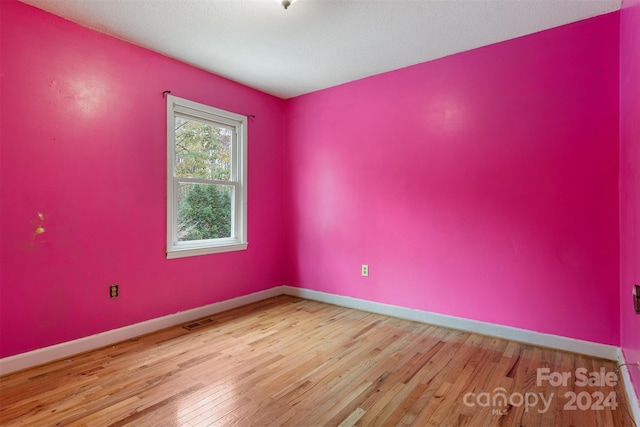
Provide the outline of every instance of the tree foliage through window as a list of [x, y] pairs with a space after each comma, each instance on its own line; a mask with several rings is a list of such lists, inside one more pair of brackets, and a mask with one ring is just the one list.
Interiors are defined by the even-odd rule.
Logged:
[[[231, 176], [231, 154], [232, 132], [229, 128], [190, 118], [175, 117], [175, 177], [220, 181], [228, 181]], [[231, 237], [231, 213], [232, 191], [231, 186], [209, 183], [180, 183], [178, 194], [178, 239], [182, 241]]]

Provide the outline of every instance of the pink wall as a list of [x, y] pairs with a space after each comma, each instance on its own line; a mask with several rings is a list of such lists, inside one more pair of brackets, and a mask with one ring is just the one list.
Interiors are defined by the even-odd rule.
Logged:
[[[624, 270], [628, 238], [619, 239], [618, 182], [618, 88], [638, 88], [637, 81], [619, 85], [617, 38], [623, 36], [623, 59], [637, 66], [637, 57], [628, 46], [637, 36], [616, 13], [310, 94], [286, 102], [104, 35], [86, 29], [15, 1], [0, 2], [0, 187], [2, 196], [0, 216], [0, 358], [286, 283], [318, 290], [615, 345], [620, 339], [619, 251], [622, 246]], [[160, 93], [167, 89], [179, 96], [257, 117], [249, 126], [249, 251], [173, 260], [165, 260], [165, 103]], [[631, 97], [622, 102], [622, 149], [637, 152], [637, 132], [625, 138], [624, 126], [639, 108]], [[627, 319], [622, 313], [623, 341], [628, 356], [638, 350], [637, 318]], [[111, 301], [106, 295], [110, 283], [120, 284], [121, 297]], [[44, 213], [45, 234], [34, 235], [39, 212]], [[370, 264], [370, 278], [358, 275], [362, 263]], [[619, 203], [623, 210], [632, 203], [624, 193]], [[622, 292], [629, 293], [625, 270], [622, 274]], [[624, 231], [627, 223], [623, 212], [620, 227]]]
[[[620, 215], [621, 256], [620, 283], [621, 344], [627, 361], [632, 362], [640, 361], [640, 316], [634, 313], [631, 298], [632, 285], [636, 284], [640, 285], [640, 0], [625, 0], [621, 12], [620, 39]], [[633, 368], [630, 370], [634, 383], [637, 396], [640, 396], [640, 370]]]
[[[614, 345], [619, 344], [618, 130], [618, 59], [619, 13], [614, 13], [291, 99], [286, 107], [292, 228], [289, 283], [300, 287]], [[360, 277], [360, 264], [370, 265], [370, 278]]]
[[[16, 1], [1, 1], [1, 74], [1, 219], [0, 356], [6, 356], [73, 339], [260, 290], [281, 284], [283, 259], [279, 243], [282, 230], [282, 181], [283, 101], [149, 51], [81, 27]], [[173, 94], [258, 118], [249, 123], [249, 250], [241, 252], [170, 260], [165, 260], [166, 174], [166, 104], [160, 92], [169, 89]], [[111, 301], [108, 297], [108, 285], [118, 282], [121, 296]], [[39, 222], [37, 212], [43, 213], [45, 233], [33, 236]]]

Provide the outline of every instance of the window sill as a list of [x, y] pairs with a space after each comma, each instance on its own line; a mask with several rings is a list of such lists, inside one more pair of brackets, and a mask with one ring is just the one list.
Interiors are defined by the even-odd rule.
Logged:
[[211, 254], [245, 250], [247, 249], [248, 245], [247, 243], [237, 243], [235, 244], [229, 244], [217, 246], [200, 247], [196, 247], [174, 248], [168, 251], [166, 255], [166, 259], [171, 259], [195, 256], [206, 255]]

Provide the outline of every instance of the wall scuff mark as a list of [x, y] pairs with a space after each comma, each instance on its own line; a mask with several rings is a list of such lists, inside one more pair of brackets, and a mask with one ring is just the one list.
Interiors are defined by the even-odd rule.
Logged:
[[37, 213], [38, 219], [35, 230], [33, 234], [33, 239], [35, 239], [37, 235], [42, 234], [46, 231], [43, 225], [44, 219], [44, 215], [39, 212]]

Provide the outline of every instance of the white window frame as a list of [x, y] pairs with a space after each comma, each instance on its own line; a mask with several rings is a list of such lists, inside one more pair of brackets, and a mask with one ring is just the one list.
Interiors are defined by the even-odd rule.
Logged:
[[[247, 117], [234, 113], [167, 94], [167, 244], [166, 255], [168, 259], [244, 250], [248, 247], [247, 236]], [[231, 149], [231, 175], [229, 181], [175, 178], [175, 121], [176, 115], [183, 117], [189, 117], [223, 125], [232, 128], [233, 134]], [[227, 238], [211, 239], [188, 241], [178, 241], [177, 234], [177, 187], [179, 182], [191, 182], [205, 184], [216, 184], [229, 185], [234, 188], [232, 200], [231, 225], [231, 237]]]

